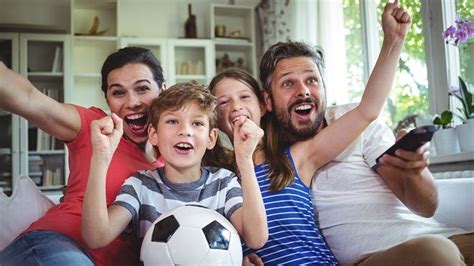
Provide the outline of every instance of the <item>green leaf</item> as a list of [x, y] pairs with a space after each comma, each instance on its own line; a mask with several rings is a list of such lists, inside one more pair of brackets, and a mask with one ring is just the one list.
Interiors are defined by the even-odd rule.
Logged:
[[446, 110], [441, 115], [436, 117], [433, 122], [435, 125], [439, 125], [443, 127], [444, 128], [449, 128], [452, 121], [453, 115], [452, 111]]
[[459, 77], [459, 84], [462, 97], [464, 98], [463, 103], [464, 111], [466, 118], [467, 119], [471, 117], [473, 115], [474, 111], [474, 106], [472, 100], [472, 94], [468, 91], [466, 83], [465, 83], [461, 77]]

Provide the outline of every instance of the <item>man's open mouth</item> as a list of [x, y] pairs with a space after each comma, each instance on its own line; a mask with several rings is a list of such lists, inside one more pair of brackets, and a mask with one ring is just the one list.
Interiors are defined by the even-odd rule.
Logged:
[[306, 103], [302, 103], [304, 104], [297, 105], [294, 109], [294, 111], [298, 114], [303, 116], [308, 115], [311, 111], [313, 107], [314, 106]]

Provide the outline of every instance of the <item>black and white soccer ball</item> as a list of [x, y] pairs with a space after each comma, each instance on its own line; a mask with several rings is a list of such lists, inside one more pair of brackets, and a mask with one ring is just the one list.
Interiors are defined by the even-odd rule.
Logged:
[[154, 222], [145, 235], [143, 241], [141, 248], [141, 259], [145, 265], [242, 265], [242, 249], [240, 239], [238, 233], [229, 221], [217, 212], [200, 206], [192, 205], [187, 205], [176, 208], [167, 213], [162, 215]]

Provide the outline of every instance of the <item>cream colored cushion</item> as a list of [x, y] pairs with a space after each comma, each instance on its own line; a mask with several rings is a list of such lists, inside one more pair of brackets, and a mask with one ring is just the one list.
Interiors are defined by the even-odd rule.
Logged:
[[35, 221], [44, 215], [44, 214], [54, 203], [43, 194], [29, 177], [21, 175], [17, 178], [14, 185], [14, 189], [11, 197], [7, 197], [4, 193], [0, 191], [0, 223], [1, 227], [0, 232], [0, 250], [2, 250], [12, 242], [18, 235]]

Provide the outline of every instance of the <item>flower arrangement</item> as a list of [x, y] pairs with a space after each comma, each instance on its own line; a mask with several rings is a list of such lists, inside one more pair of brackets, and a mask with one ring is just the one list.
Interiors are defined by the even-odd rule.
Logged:
[[[455, 25], [451, 25], [443, 32], [443, 36], [447, 44], [450, 44], [459, 47], [463, 44], [467, 43], [470, 39], [474, 39], [474, 25], [469, 18], [463, 19], [458, 16], [455, 21]], [[462, 107], [457, 108], [460, 114], [458, 115], [461, 119], [465, 121], [471, 118], [474, 118], [474, 106], [472, 101], [473, 99], [473, 93], [469, 91], [468, 87], [464, 81], [460, 76], [459, 79], [459, 86], [451, 86], [448, 94], [455, 97], [462, 103]]]
[[474, 24], [469, 20], [471, 19], [461, 19], [459, 16], [455, 21], [456, 25], [452, 25], [447, 28], [443, 33], [443, 36], [446, 41], [447, 44], [451, 44], [455, 46], [459, 46], [462, 43], [466, 43], [469, 39], [474, 38]]

